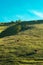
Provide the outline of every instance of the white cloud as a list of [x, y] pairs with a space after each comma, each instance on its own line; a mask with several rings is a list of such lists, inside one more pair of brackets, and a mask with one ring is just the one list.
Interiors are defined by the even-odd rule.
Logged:
[[25, 20], [23, 19], [25, 18], [24, 15], [16, 15], [17, 19]]
[[23, 20], [21, 21], [25, 21], [34, 20], [32, 17], [31, 18], [29, 14], [24, 14], [22, 15], [16, 15], [17, 18]]
[[41, 18], [43, 18], [43, 12], [40, 12], [34, 10], [30, 11], [30, 12]]
[[17, 15], [15, 16], [19, 19], [23, 19], [25, 17], [22, 15]]

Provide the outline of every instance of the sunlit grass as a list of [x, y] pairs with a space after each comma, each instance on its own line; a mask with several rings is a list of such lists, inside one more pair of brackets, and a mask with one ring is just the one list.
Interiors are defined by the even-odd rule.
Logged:
[[[9, 36], [1, 38], [0, 39], [0, 62], [1, 60], [0, 65], [43, 65], [43, 63], [40, 62], [43, 62], [43, 28], [43, 24], [38, 25], [40, 24], [36, 24], [31, 26], [35, 26], [35, 28], [31, 30], [27, 30], [20, 32], [16, 35]], [[7, 28], [8, 27], [2, 27], [2, 29], [0, 25], [0, 32], [1, 32]], [[41, 57], [42, 60], [37, 60], [38, 57], [40, 59]], [[35, 50], [37, 50], [37, 51], [35, 54]], [[35, 58], [36, 60], [34, 60]], [[41, 25], [42, 25], [42, 26], [41, 27]], [[8, 34], [9, 34], [9, 33], [8, 32]], [[31, 62], [32, 62], [32, 63], [31, 64]], [[28, 64], [25, 64], [26, 63]]]

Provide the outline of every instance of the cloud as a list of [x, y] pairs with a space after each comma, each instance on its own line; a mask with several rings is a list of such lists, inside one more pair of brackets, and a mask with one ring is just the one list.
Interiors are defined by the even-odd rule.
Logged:
[[23, 19], [25, 18], [24, 15], [16, 15], [17, 19], [25, 20]]
[[21, 19], [22, 21], [26, 21], [33, 20], [35, 19], [28, 14], [24, 14], [22, 15], [16, 15], [17, 19]]
[[22, 15], [17, 15], [15, 16], [19, 19], [23, 19], [25, 17]]
[[33, 10], [31, 11], [30, 12], [41, 18], [43, 18], [43, 12], [40, 12], [38, 11]]

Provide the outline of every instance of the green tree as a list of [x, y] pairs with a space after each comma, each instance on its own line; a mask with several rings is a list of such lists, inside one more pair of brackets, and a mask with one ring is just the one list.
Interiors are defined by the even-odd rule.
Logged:
[[16, 20], [16, 23], [21, 23], [21, 20], [19, 19], [20, 20]]
[[11, 23], [14, 23], [14, 21], [11, 21]]

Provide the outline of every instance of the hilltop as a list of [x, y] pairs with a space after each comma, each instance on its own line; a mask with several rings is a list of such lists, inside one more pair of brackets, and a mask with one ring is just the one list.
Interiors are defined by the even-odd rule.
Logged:
[[[31, 29], [29, 30], [36, 28], [34, 29], [38, 28], [33, 25], [38, 24], [43, 24], [43, 20], [38, 20], [36, 21], [24, 21], [18, 22], [20, 21], [16, 22], [4, 23], [0, 23], [0, 27], [2, 27], [0, 30], [3, 32], [0, 33], [0, 37], [11, 36], [9, 35], [14, 35], [19, 34], [17, 33], [27, 30]], [[5, 27], [5, 30], [2, 29]], [[6, 29], [6, 27], [7, 27], [7, 28]]]
[[4, 23], [0, 23], [0, 54], [1, 52], [0, 57], [0, 62], [1, 60], [0, 64], [3, 65], [43, 65], [43, 20], [37, 20], [33, 21], [23, 21], [19, 22], [21, 21], [16, 22]]

